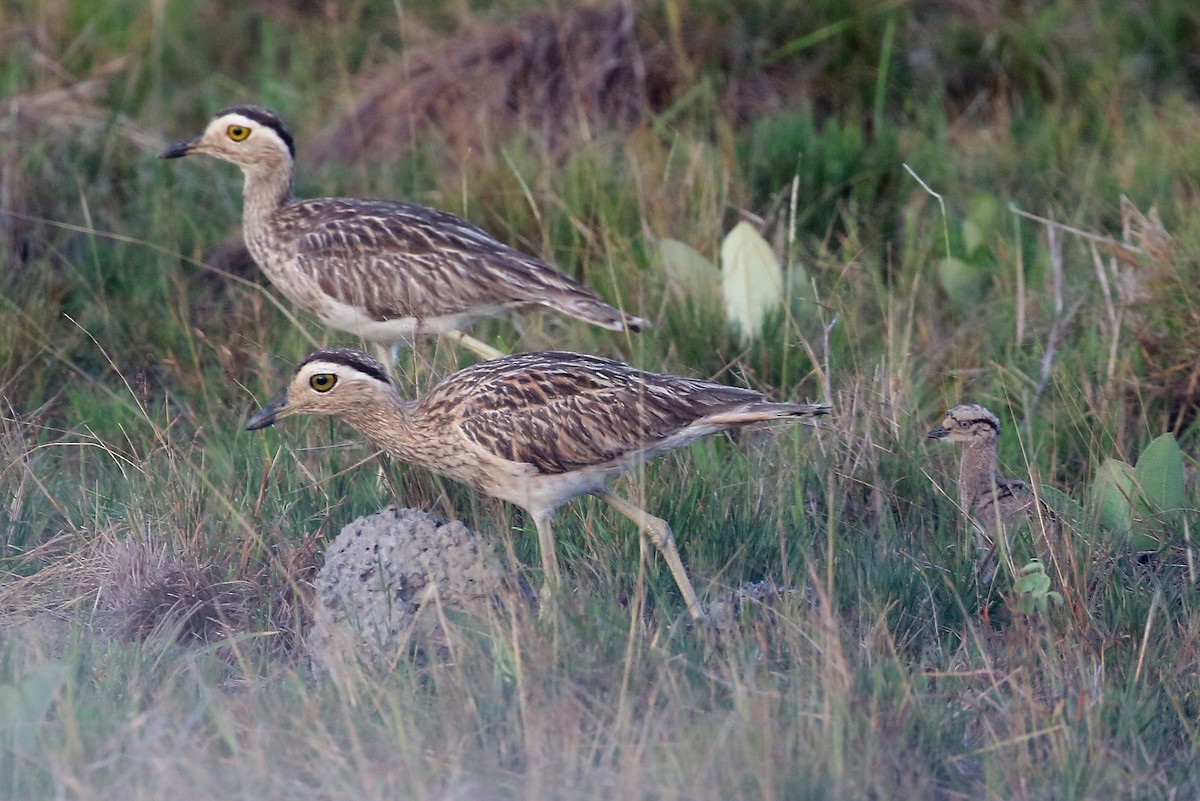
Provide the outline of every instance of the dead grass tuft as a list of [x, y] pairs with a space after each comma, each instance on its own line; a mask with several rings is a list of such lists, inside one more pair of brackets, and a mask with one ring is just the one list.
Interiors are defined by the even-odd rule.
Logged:
[[[73, 185], [74, 179], [64, 171], [64, 159], [36, 157], [42, 150], [57, 146], [86, 147], [99, 151], [104, 137], [114, 123], [114, 113], [104, 102], [110, 81], [127, 68], [127, 58], [117, 58], [98, 65], [83, 77], [72, 76], [65, 68], [40, 51], [36, 51], [34, 60], [40, 62], [47, 77], [44, 84], [6, 99], [0, 114], [0, 250], [7, 249], [17, 266], [28, 264], [51, 250], [39, 226], [31, 225], [30, 220], [64, 218], [57, 205], [53, 187]], [[145, 133], [142, 126], [132, 124], [124, 114], [116, 113], [115, 128], [127, 142], [142, 151], [151, 152], [162, 146], [159, 135]], [[14, 282], [22, 270], [10, 269], [0, 280]]]
[[111, 554], [107, 554], [111, 583], [97, 621], [101, 628], [122, 641], [139, 642], [169, 634], [179, 643], [210, 643], [227, 637], [246, 628], [250, 612], [249, 602], [253, 593], [246, 582], [224, 580], [214, 565], [200, 563], [193, 558], [125, 538], [115, 543]]
[[596, 130], [627, 129], [643, 121], [648, 111], [673, 95], [679, 78], [664, 50], [656, 48], [647, 53], [635, 34], [635, 16], [631, 6], [617, 5], [607, 8], [588, 7], [528, 14], [515, 26], [473, 22], [464, 34], [404, 54], [362, 77], [359, 103], [316, 152], [319, 161], [353, 162], [390, 159], [412, 150], [418, 142], [432, 138], [442, 139], [450, 152], [462, 159], [472, 152], [492, 153], [491, 143], [520, 134], [538, 138], [552, 152], [563, 152], [579, 135], [586, 139]]
[[1140, 257], [1124, 264], [1117, 290], [1122, 301], [1130, 307], [1129, 324], [1141, 350], [1147, 375], [1137, 388], [1142, 396], [1131, 395], [1129, 402], [1131, 406], [1149, 399], [1161, 400], [1167, 409], [1167, 428], [1176, 433], [1189, 429], [1200, 416], [1200, 350], [1194, 334], [1200, 324], [1200, 295], [1187, 277], [1191, 272], [1189, 261], [1195, 255], [1187, 253], [1169, 236], [1154, 207], [1144, 215], [1126, 198], [1122, 197], [1123, 241], [1139, 247]]
[[0, 584], [0, 627], [12, 627], [47, 615], [63, 619], [76, 619], [98, 637], [132, 643], [167, 638], [183, 645], [208, 645], [249, 633], [269, 634], [272, 647], [282, 654], [297, 656], [311, 620], [311, 583], [317, 569], [317, 555], [312, 545], [286, 546], [274, 558], [261, 564], [240, 562], [234, 557], [222, 562], [204, 558], [193, 548], [176, 548], [165, 539], [135, 536], [115, 523], [101, 530], [61, 534], [22, 556], [21, 565], [42, 565], [35, 573]]
[[730, 24], [700, 10], [685, 11], [686, 38], [672, 43], [669, 24], [653, 11], [624, 3], [528, 13], [512, 26], [470, 20], [463, 33], [404, 52], [358, 78], [357, 104], [315, 151], [317, 162], [389, 161], [412, 151], [421, 141], [443, 141], [448, 154], [460, 162], [495, 152], [495, 144], [518, 136], [530, 138], [556, 157], [606, 131], [630, 132], [650, 117], [671, 108], [695, 82], [701, 64], [715, 72], [721, 115], [736, 126], [790, 105], [803, 96], [821, 99], [823, 61], [791, 57], [765, 64], [738, 49], [739, 38]]

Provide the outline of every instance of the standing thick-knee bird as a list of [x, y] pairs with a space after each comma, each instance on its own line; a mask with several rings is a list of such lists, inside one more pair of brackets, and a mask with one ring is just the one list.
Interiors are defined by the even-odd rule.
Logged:
[[662, 452], [726, 428], [785, 419], [805, 419], [829, 413], [828, 405], [768, 402], [759, 392], [690, 378], [644, 372], [622, 363], [597, 357], [561, 352], [522, 353], [476, 364], [448, 377], [415, 401], [402, 399], [382, 365], [359, 351], [340, 349], [315, 352], [300, 362], [285, 393], [252, 417], [245, 427], [255, 431], [293, 414], [328, 415], [342, 419], [391, 456], [423, 467], [528, 510], [536, 525], [546, 585], [560, 584], [551, 520], [553, 511], [578, 495], [593, 494], [632, 520], [654, 542], [668, 564], [693, 618], [704, 617], [666, 522], [606, 489], [607, 480]]
[[999, 418], [985, 407], [977, 404], [961, 404], [948, 410], [942, 424], [927, 432], [927, 437], [961, 444], [963, 448], [958, 481], [958, 503], [971, 519], [976, 547], [983, 555], [977, 572], [985, 573], [995, 552], [999, 531], [1030, 512], [1035, 496], [1029, 485], [1022, 480], [1000, 476], [997, 461], [997, 440], [1000, 430]]
[[612, 330], [639, 330], [647, 321], [606, 304], [596, 293], [540, 259], [519, 252], [451, 213], [409, 203], [351, 198], [291, 199], [295, 152], [293, 137], [273, 111], [254, 106], [236, 106], [217, 113], [200, 136], [170, 145], [160, 156], [164, 159], [202, 153], [238, 165], [244, 174], [243, 234], [251, 256], [283, 295], [330, 327], [347, 331], [377, 345], [381, 351], [421, 334], [454, 336], [488, 358], [501, 353], [460, 333], [471, 320], [521, 306], [540, 305]]

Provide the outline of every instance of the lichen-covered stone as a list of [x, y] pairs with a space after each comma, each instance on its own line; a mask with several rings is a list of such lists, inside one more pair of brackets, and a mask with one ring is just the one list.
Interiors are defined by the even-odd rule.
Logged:
[[308, 641], [315, 660], [333, 670], [350, 656], [366, 662], [393, 659], [400, 648], [410, 644], [422, 648], [443, 644], [445, 637], [440, 609], [486, 617], [505, 586], [504, 574], [490, 544], [481, 541], [460, 522], [448, 522], [423, 511], [392, 506], [373, 515], [358, 518], [345, 527], [326, 551], [325, 562], [315, 580], [316, 599], [313, 628]]

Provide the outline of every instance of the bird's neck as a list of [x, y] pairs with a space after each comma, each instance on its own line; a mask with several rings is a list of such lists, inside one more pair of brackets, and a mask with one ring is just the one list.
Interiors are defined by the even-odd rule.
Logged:
[[286, 158], [277, 163], [266, 163], [243, 168], [244, 180], [243, 226], [249, 241], [258, 232], [263, 230], [271, 214], [291, 199], [292, 190], [293, 166], [291, 160]]
[[372, 403], [354, 416], [354, 425], [370, 441], [393, 457], [402, 461], [420, 463], [420, 459], [416, 457], [419, 450], [412, 435], [412, 412], [413, 402], [404, 400], [394, 393], [389, 398]]
[[977, 498], [990, 494], [993, 490], [997, 466], [996, 445], [994, 441], [984, 441], [970, 444], [965, 447], [960, 464], [959, 489], [959, 503], [965, 506], [971, 506]]

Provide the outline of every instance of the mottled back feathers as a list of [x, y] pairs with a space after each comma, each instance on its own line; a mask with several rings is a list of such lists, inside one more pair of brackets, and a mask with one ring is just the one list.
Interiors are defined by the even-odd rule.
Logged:
[[279, 245], [294, 252], [294, 268], [318, 283], [324, 293], [347, 305], [359, 307], [377, 322], [402, 317], [433, 318], [478, 310], [481, 314], [509, 305], [542, 304], [608, 328], [639, 330], [645, 321], [620, 312], [602, 301], [599, 295], [543, 261], [502, 244], [477, 227], [452, 214], [414, 204], [393, 201], [330, 198], [290, 202], [282, 206], [270, 216]]
[[[685, 377], [645, 372], [617, 361], [566, 352], [521, 353], [473, 365], [444, 379], [422, 398], [403, 400], [381, 364], [357, 350], [339, 349], [314, 352], [299, 364], [286, 394], [274, 405], [279, 417], [300, 413], [340, 416], [394, 456], [481, 487], [488, 483], [480, 478], [489, 472], [512, 477], [535, 474], [549, 477], [595, 468], [607, 474], [629, 468], [633, 462], [724, 428], [784, 418], [810, 418], [829, 413], [828, 406], [771, 402], [755, 391]], [[315, 377], [330, 372], [335, 380], [314, 383]], [[271, 415], [257, 419], [267, 426], [276, 419]]]
[[[690, 378], [645, 372], [615, 361], [572, 353], [547, 352], [520, 354], [476, 365], [445, 379], [417, 404], [415, 412], [432, 420], [453, 420], [461, 433], [481, 448], [508, 461], [530, 464], [543, 474], [562, 473], [589, 466], [606, 464], [660, 444], [715, 414], [737, 410], [746, 412], [748, 422], [788, 416], [814, 416], [828, 412], [827, 407], [770, 403], [758, 392]], [[729, 424], [721, 423], [695, 433], [697, 437]]]

